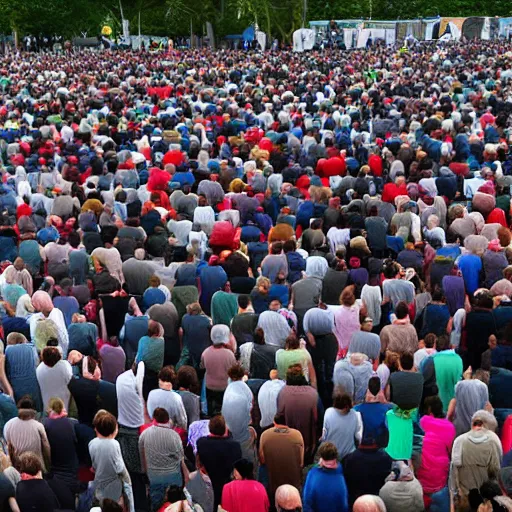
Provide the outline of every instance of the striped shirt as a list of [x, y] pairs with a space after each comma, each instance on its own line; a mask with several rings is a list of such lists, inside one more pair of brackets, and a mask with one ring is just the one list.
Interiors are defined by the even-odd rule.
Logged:
[[139, 447], [141, 459], [146, 461], [148, 475], [165, 475], [171, 473], [180, 473], [181, 469], [181, 462], [184, 456], [184, 452], [182, 442], [178, 433], [171, 429], [169, 425], [157, 424], [148, 428], [140, 435], [139, 442]]

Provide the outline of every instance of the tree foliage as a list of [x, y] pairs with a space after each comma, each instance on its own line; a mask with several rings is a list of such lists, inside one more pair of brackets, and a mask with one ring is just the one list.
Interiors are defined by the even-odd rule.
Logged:
[[[124, 17], [129, 20], [132, 34], [137, 34], [140, 16], [141, 33], [155, 35], [189, 35], [191, 22], [195, 34], [204, 35], [206, 21], [211, 22], [217, 36], [242, 32], [248, 25], [256, 21], [261, 29], [270, 36], [289, 42], [294, 30], [301, 27], [304, 20], [366, 18], [371, 14], [373, 19], [402, 19], [440, 15], [445, 16], [508, 16], [509, 8], [503, 0], [432, 0], [428, 2], [413, 0], [404, 3], [398, 0], [388, 0], [382, 3], [375, 0], [355, 0], [351, 2], [341, 2], [337, 0], [121, 0]], [[7, 34], [16, 29], [19, 34], [48, 35], [59, 34], [68, 39], [86, 33], [90, 36], [98, 34], [105, 23], [109, 23], [117, 34], [121, 32], [121, 12], [119, 0], [30, 0], [25, 2], [14, 0], [0, 0], [0, 31]]]

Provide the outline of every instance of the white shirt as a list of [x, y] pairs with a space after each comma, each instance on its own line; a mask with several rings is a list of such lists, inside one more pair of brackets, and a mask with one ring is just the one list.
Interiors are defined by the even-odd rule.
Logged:
[[143, 362], [138, 365], [136, 377], [131, 369], [119, 375], [116, 381], [116, 390], [118, 405], [118, 421], [120, 425], [131, 428], [138, 428], [144, 424], [144, 411], [142, 391], [142, 385], [145, 367]]
[[69, 409], [70, 392], [68, 388], [68, 384], [72, 377], [72, 368], [68, 361], [64, 360], [60, 360], [52, 367], [47, 366], [44, 362], [41, 362], [36, 369], [36, 375], [42, 395], [44, 410], [48, 410], [48, 405], [51, 398], [56, 397], [62, 399], [66, 408]]
[[277, 402], [278, 396], [281, 390], [285, 385], [285, 382], [281, 380], [276, 379], [267, 381], [261, 386], [258, 395], [258, 403], [261, 415], [260, 426], [263, 428], [273, 424], [275, 416], [277, 412]]

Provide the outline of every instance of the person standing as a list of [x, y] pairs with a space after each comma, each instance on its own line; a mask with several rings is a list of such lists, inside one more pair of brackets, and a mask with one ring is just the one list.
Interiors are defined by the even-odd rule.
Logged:
[[177, 392], [173, 391], [173, 386], [177, 379], [173, 366], [166, 366], [158, 373], [158, 379], [159, 389], [155, 389], [149, 392], [147, 403], [147, 409], [149, 417], [153, 420], [153, 414], [156, 408], [164, 408], [167, 412], [174, 426], [187, 430], [187, 414], [181, 397]]
[[93, 424], [96, 434], [96, 438], [89, 443], [89, 451], [94, 472], [94, 493], [96, 498], [101, 502], [103, 499], [108, 498], [118, 502], [125, 496], [129, 502], [126, 504], [131, 512], [135, 511], [133, 500], [133, 496], [130, 477], [121, 452], [121, 448], [119, 443], [115, 438], [118, 432], [118, 425], [114, 416], [108, 412], [100, 410], [96, 415], [94, 419]]
[[286, 377], [286, 385], [281, 391], [278, 397], [278, 404], [277, 414], [284, 415], [286, 423], [290, 427], [295, 428], [301, 432], [305, 447], [305, 457], [306, 461], [311, 460], [315, 451], [317, 436], [318, 406], [318, 394], [315, 389], [309, 386], [303, 374], [300, 365], [289, 367]]
[[332, 443], [326, 442], [321, 445], [318, 451], [319, 458], [318, 465], [312, 468], [308, 473], [303, 490], [304, 512], [323, 512], [327, 510], [334, 512], [349, 512], [348, 497], [348, 493], [341, 463], [338, 462], [339, 454], [336, 448]]
[[199, 462], [205, 469], [211, 480], [214, 493], [214, 510], [217, 510], [218, 505], [221, 503], [223, 488], [230, 480], [234, 463], [242, 458], [242, 451], [239, 443], [231, 438], [224, 419], [221, 415], [217, 415], [209, 420], [209, 436], [200, 438], [197, 442], [197, 455]]
[[332, 311], [328, 310], [322, 302], [317, 308], [312, 308], [306, 312], [303, 323], [304, 331], [306, 334], [309, 352], [310, 352], [316, 376], [317, 389], [325, 408], [332, 404], [333, 380], [334, 366], [336, 362], [336, 358], [338, 351], [338, 343], [334, 331], [334, 316]]
[[363, 425], [360, 413], [352, 409], [352, 398], [347, 394], [336, 393], [333, 400], [333, 407], [326, 410], [324, 418], [322, 441], [332, 443], [336, 450], [340, 460], [356, 449], [356, 443], [360, 443], [362, 439]]
[[266, 430], [261, 436], [259, 454], [261, 464], [265, 464], [268, 472], [269, 480], [269, 495], [274, 496], [278, 488], [283, 485], [288, 484], [297, 488], [301, 488], [302, 484], [302, 470], [304, 463], [304, 443], [302, 435], [300, 431], [287, 426], [284, 414], [277, 413], [274, 419], [274, 426]]
[[183, 482], [182, 472], [188, 472], [184, 463], [184, 455], [183, 446], [179, 434], [173, 430], [168, 411], [164, 408], [156, 408], [153, 412], [153, 424], [140, 435], [139, 442], [139, 448], [142, 468], [149, 480], [149, 492], [152, 510], [156, 512], [165, 500], [165, 490], [171, 485], [181, 486]]
[[208, 413], [212, 416], [221, 411], [223, 396], [228, 384], [228, 370], [237, 362], [233, 353], [228, 347], [230, 339], [230, 328], [222, 324], [213, 327], [211, 331], [211, 338], [213, 345], [207, 348], [201, 356], [201, 367], [206, 370], [205, 381], [206, 379], [206, 393], [208, 405]]

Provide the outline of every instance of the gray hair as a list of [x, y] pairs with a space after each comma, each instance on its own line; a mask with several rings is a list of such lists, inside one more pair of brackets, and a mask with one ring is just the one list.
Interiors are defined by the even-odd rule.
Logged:
[[472, 424], [476, 421], [481, 421], [485, 428], [493, 432], [497, 431], [498, 424], [495, 416], [491, 413], [485, 410], [477, 410], [473, 415], [471, 420]]

